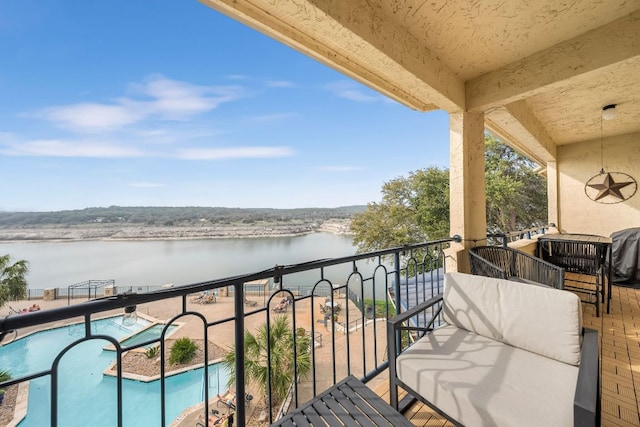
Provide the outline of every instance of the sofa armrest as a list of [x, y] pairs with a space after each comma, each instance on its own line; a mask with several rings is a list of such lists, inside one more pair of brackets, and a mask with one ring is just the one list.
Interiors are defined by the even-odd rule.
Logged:
[[419, 329], [421, 330], [426, 328], [412, 328], [407, 326], [403, 326], [404, 322], [426, 310], [442, 302], [443, 300], [443, 294], [439, 294], [406, 311], [395, 316], [387, 321], [387, 338], [388, 348], [389, 368], [390, 404], [396, 409], [398, 409], [398, 396], [397, 381], [396, 360], [398, 355], [401, 350], [401, 338], [398, 333], [400, 330]]
[[437, 304], [443, 300], [443, 294], [441, 293], [414, 307], [402, 313], [395, 316], [387, 321], [388, 325], [390, 329], [400, 329], [402, 323]]
[[600, 388], [598, 338], [598, 331], [587, 328], [583, 328], [583, 339], [577, 384], [574, 400], [574, 426], [595, 427], [600, 426]]

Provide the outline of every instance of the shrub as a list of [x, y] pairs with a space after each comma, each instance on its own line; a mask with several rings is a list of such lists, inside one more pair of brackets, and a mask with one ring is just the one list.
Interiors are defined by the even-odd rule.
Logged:
[[181, 364], [186, 363], [192, 360], [198, 348], [196, 344], [190, 338], [184, 337], [176, 340], [171, 349], [170, 354], [170, 364]]
[[154, 347], [149, 347], [145, 352], [146, 357], [150, 359], [152, 359], [158, 356], [159, 352], [159, 346], [152, 346]]
[[[4, 382], [9, 380], [12, 379], [12, 378], [8, 370], [0, 370], [0, 382]], [[1, 403], [4, 397], [5, 390], [4, 388], [0, 388], [0, 403]]]

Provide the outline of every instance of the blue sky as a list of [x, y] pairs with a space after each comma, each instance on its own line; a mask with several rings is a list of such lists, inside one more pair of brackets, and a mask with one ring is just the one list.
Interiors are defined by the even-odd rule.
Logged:
[[304, 207], [333, 207], [379, 201], [382, 183], [421, 168], [448, 165], [448, 115], [443, 112], [420, 113], [403, 106], [333, 70], [193, 0], [78, 1], [62, 0], [0, 0], [0, 178], [3, 184], [0, 211], [46, 211], [101, 206], [207, 206], [287, 208]]

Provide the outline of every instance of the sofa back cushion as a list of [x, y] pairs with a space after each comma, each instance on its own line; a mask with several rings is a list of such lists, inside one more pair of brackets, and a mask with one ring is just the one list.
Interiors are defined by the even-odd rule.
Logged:
[[443, 317], [446, 322], [471, 332], [572, 365], [579, 365], [580, 357], [582, 322], [582, 311], [579, 297], [571, 292], [546, 287], [536, 286], [506, 280], [455, 272], [445, 274]]

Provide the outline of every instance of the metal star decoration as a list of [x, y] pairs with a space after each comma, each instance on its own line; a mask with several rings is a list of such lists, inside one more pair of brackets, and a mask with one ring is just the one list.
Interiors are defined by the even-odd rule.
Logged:
[[615, 182], [613, 178], [610, 173], [606, 173], [606, 175], [603, 182], [599, 184], [589, 184], [587, 186], [599, 191], [594, 200], [597, 201], [609, 195], [618, 199], [622, 201], [626, 199], [621, 192], [621, 189], [630, 185], [636, 183], [632, 181], [620, 182]]

